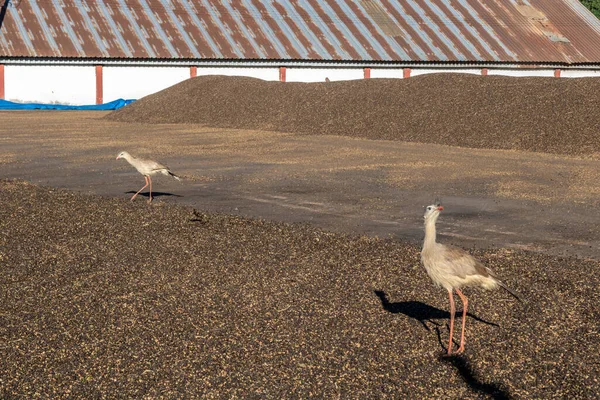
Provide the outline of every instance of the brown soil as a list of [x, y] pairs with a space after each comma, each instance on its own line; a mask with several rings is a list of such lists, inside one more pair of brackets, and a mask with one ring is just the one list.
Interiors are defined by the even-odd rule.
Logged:
[[320, 83], [280, 83], [242, 77], [204, 76], [188, 80], [140, 100], [108, 115], [107, 119], [129, 122], [160, 123], [192, 123], [215, 127], [271, 130], [316, 135], [335, 135], [441, 144], [478, 148], [511, 149], [574, 155], [587, 155], [600, 152], [600, 114], [596, 111], [600, 100], [600, 79], [592, 78], [569, 79], [543, 78], [484, 77], [464, 74], [434, 74], [405, 79], [375, 79]]
[[306, 225], [268, 222], [193, 210], [185, 207], [89, 196], [4, 179], [0, 184], [0, 398], [193, 398], [480, 398], [598, 398], [600, 391], [598, 355], [600, 308], [598, 262], [566, 259], [510, 250], [477, 251], [479, 257], [529, 300], [525, 307], [502, 292], [466, 291], [471, 301], [467, 329], [467, 351], [464, 356], [441, 358], [447, 338], [448, 302], [444, 291], [434, 287], [419, 264], [419, 247], [395, 241], [327, 233]]

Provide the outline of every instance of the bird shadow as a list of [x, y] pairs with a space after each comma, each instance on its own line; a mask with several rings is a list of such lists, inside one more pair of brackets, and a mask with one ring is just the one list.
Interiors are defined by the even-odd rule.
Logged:
[[460, 374], [465, 383], [476, 393], [486, 395], [493, 399], [502, 400], [511, 399], [510, 393], [503, 389], [500, 384], [492, 383], [488, 383], [484, 382], [478, 378], [476, 373], [466, 356], [456, 354], [454, 355], [440, 355], [439, 360], [443, 363], [453, 366]]
[[[172, 194], [174, 193], [162, 192], [156, 192], [152, 191], [152, 197], [161, 197], [165, 196], [174, 197], [183, 197], [182, 195]], [[148, 198], [149, 196], [149, 192], [143, 192], [138, 194], [138, 196], [142, 196]], [[126, 194], [132, 194], [136, 193], [136, 191], [127, 191]]]
[[[396, 302], [392, 303], [388, 300], [386, 292], [377, 290], [373, 292], [380, 298], [383, 309], [391, 313], [397, 314], [398, 313], [403, 314], [420, 322], [427, 331], [432, 331], [426, 324], [426, 321], [440, 327], [440, 324], [436, 323], [434, 319], [450, 319], [450, 313], [448, 312], [418, 301], [414, 301]], [[498, 324], [484, 320], [471, 313], [467, 313], [467, 316], [475, 320], [485, 324], [497, 327], [499, 326]]]
[[[439, 319], [450, 319], [450, 313], [418, 301], [393, 302], [389, 302], [386, 292], [377, 290], [373, 292], [380, 299], [383, 309], [391, 313], [398, 314], [403, 314], [420, 322], [427, 331], [431, 331], [426, 322], [434, 324], [440, 346], [446, 351], [448, 350], [443, 343], [440, 330], [440, 324], [432, 320]], [[487, 383], [478, 378], [477, 374], [471, 365], [467, 357], [461, 354], [448, 355], [444, 354], [438, 358], [443, 363], [450, 364], [459, 372], [462, 378], [472, 391], [482, 395], [486, 395], [493, 399], [503, 400], [511, 398], [510, 394], [502, 388], [499, 384], [493, 383]], [[498, 327], [498, 324], [484, 320], [470, 313], [466, 313], [470, 318], [488, 325]]]

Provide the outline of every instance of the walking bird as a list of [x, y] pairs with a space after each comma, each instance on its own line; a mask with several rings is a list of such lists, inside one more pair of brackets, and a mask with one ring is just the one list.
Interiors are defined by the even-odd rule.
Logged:
[[426, 207], [424, 216], [425, 224], [425, 236], [421, 256], [421, 260], [428, 274], [435, 284], [444, 288], [448, 291], [450, 303], [450, 335], [448, 349], [448, 355], [452, 355], [453, 343], [453, 336], [455, 313], [455, 306], [453, 296], [454, 289], [461, 299], [463, 304], [461, 341], [457, 353], [462, 353], [464, 349], [464, 339], [468, 300], [460, 289], [466, 286], [476, 286], [488, 289], [494, 289], [499, 286], [506, 290], [520, 301], [522, 301], [518, 295], [499, 280], [492, 270], [484, 265], [465, 251], [459, 248], [441, 244], [436, 242], [436, 222], [443, 208], [439, 202]]
[[117, 160], [123, 158], [145, 177], [146, 184], [141, 189], [132, 196], [131, 200], [132, 202], [140, 192], [149, 185], [149, 198], [148, 203], [152, 202], [152, 183], [151, 176], [160, 173], [170, 176], [180, 181], [181, 178], [170, 171], [168, 167], [155, 161], [137, 158], [134, 157], [124, 150], [116, 158]]

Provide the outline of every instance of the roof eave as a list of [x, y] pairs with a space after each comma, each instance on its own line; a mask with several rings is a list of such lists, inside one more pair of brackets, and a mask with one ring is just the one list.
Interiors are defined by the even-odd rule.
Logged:
[[568, 69], [600, 69], [600, 62], [573, 63], [548, 61], [542, 62], [499, 62], [477, 61], [437, 61], [433, 62], [413, 61], [361, 61], [339, 60], [301, 60], [279, 59], [262, 60], [258, 59], [168, 59], [142, 58], [136, 59], [126, 58], [67, 58], [45, 57], [0, 57], [0, 64], [11, 65], [93, 65], [116, 66], [180, 66], [185, 67], [189, 66], [206, 67], [249, 67], [254, 68], [277, 67], [283, 66], [287, 67], [330, 68], [418, 68], [445, 69], [449, 68], [466, 69], [472, 68], [509, 69], [549, 69], [553, 68]]

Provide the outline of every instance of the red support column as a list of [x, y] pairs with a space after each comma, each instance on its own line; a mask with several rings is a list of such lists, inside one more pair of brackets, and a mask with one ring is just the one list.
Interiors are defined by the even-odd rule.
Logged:
[[409, 78], [411, 74], [411, 68], [403, 68], [403, 78]]
[[488, 68], [482, 68], [481, 71], [481, 75], [484, 76], [488, 76]]
[[369, 79], [371, 76], [371, 68], [367, 67], [365, 68], [364, 69], [364, 79]]
[[286, 67], [280, 67], [279, 70], [279, 81], [282, 82], [286, 82]]
[[5, 81], [4, 68], [4, 64], [0, 64], [0, 99], [5, 99]]
[[561, 77], [561, 69], [555, 69], [554, 72], [554, 77], [559, 78]]
[[95, 66], [96, 76], [96, 104], [102, 104], [103, 102], [103, 69], [102, 65], [97, 65]]
[[193, 78], [197, 76], [197, 66], [190, 66], [190, 78]]

